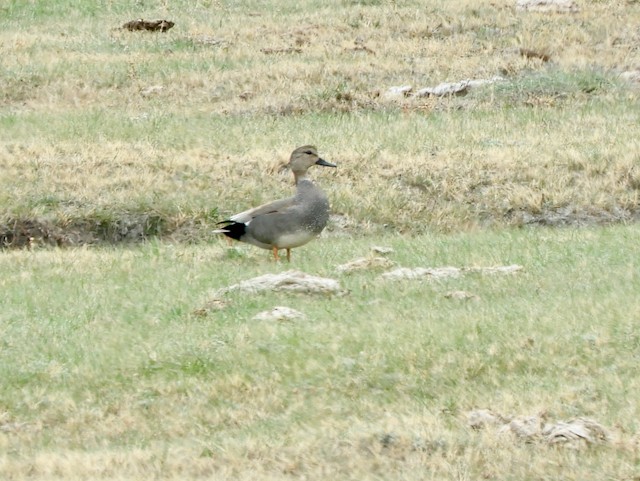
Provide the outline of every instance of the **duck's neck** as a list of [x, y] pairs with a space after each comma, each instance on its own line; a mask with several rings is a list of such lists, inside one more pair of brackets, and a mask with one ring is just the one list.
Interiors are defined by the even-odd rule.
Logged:
[[293, 172], [294, 176], [295, 185], [298, 185], [300, 181], [307, 180], [311, 181], [310, 180], [307, 176], [307, 172]]

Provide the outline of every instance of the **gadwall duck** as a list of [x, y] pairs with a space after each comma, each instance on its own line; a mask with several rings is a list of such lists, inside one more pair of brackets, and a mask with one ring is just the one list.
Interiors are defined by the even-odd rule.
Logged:
[[294, 196], [268, 203], [234, 215], [218, 224], [224, 226], [214, 231], [236, 240], [254, 245], [264, 249], [271, 249], [275, 259], [279, 261], [279, 249], [286, 249], [287, 260], [290, 261], [291, 249], [304, 245], [319, 235], [326, 225], [329, 217], [329, 202], [326, 194], [307, 177], [307, 170], [314, 165], [333, 167], [337, 166], [319, 157], [314, 146], [306, 145], [293, 150], [288, 165], [292, 171], [295, 179], [296, 191]]

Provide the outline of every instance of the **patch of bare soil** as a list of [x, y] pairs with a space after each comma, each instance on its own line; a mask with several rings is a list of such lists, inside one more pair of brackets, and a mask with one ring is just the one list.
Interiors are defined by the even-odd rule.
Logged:
[[553, 209], [545, 209], [540, 212], [513, 211], [507, 213], [506, 218], [517, 225], [534, 225], [560, 227], [571, 226], [581, 226], [608, 225], [617, 223], [640, 222], [640, 209], [636, 210], [631, 210], [620, 208], [615, 208], [611, 210], [593, 209], [589, 209], [580, 206], [570, 205]]
[[[0, 249], [23, 248], [32, 248], [43, 246], [71, 247], [85, 245], [122, 244], [143, 242], [152, 239], [168, 239], [178, 242], [201, 242], [210, 238], [210, 232], [214, 227], [201, 220], [195, 219], [183, 219], [176, 221], [154, 213], [142, 213], [134, 214], [127, 213], [111, 218], [90, 218], [76, 219], [65, 222], [57, 222], [44, 219], [12, 218], [0, 221]], [[541, 212], [511, 211], [506, 213], [502, 219], [509, 225], [526, 226], [548, 226], [557, 227], [607, 225], [640, 221], [640, 210], [617, 209], [609, 210], [599, 210], [576, 206], [566, 206], [561, 208], [545, 210]], [[350, 236], [358, 232], [372, 232], [372, 224], [358, 221], [343, 215], [333, 215], [331, 224], [323, 235], [328, 236]]]
[[[0, 219], [0, 249], [25, 248], [33, 248], [46, 246], [69, 247], [85, 245], [124, 244], [143, 242], [153, 238], [160, 239], [167, 239], [177, 242], [201, 242], [210, 238], [214, 225], [209, 225], [204, 219], [188, 218], [173, 219], [156, 213], [122, 213], [105, 218], [101, 217], [82, 218], [65, 221], [53, 221], [48, 219], [26, 218], [12, 218]], [[334, 215], [325, 235], [337, 235], [348, 236], [355, 232], [371, 228], [369, 224], [360, 223], [343, 215]]]
[[289, 321], [301, 319], [305, 319], [306, 318], [305, 314], [301, 312], [286, 306], [275, 306], [272, 310], [266, 311], [261, 312], [254, 316], [252, 320], [265, 321]]
[[179, 232], [179, 228], [165, 229], [167, 222], [162, 217], [152, 214], [128, 214], [120, 217], [109, 219], [78, 219], [60, 224], [46, 220], [34, 219], [10, 219], [0, 222], [0, 248], [32, 248], [40, 246], [52, 246], [67, 247], [91, 244], [114, 244], [139, 242], [155, 237], [161, 237]]
[[49, 222], [27, 219], [10, 219], [0, 225], [0, 245], [3, 248], [31, 248], [42, 244], [63, 246], [67, 245], [87, 243], [80, 232], [75, 233], [71, 230], [66, 230]]
[[153, 20], [151, 21], [140, 18], [126, 23], [122, 27], [122, 29], [133, 31], [140, 31], [165, 32], [172, 28], [175, 24], [174, 22], [167, 20]]

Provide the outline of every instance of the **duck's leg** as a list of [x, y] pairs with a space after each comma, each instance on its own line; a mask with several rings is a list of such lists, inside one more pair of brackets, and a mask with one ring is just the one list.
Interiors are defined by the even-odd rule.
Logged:
[[291, 253], [291, 249], [287, 247], [286, 252], [287, 261], [290, 262]]
[[272, 249], [273, 254], [275, 262], [280, 260], [278, 250], [278, 248], [274, 246]]

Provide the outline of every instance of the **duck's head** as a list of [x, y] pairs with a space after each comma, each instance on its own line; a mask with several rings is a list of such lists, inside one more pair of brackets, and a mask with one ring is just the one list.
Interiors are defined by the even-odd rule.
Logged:
[[296, 179], [304, 177], [309, 167], [316, 165], [331, 167], [337, 167], [336, 165], [328, 162], [318, 156], [316, 148], [310, 145], [305, 145], [294, 150], [291, 155], [289, 163], [289, 166], [296, 177]]

